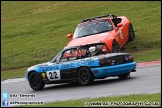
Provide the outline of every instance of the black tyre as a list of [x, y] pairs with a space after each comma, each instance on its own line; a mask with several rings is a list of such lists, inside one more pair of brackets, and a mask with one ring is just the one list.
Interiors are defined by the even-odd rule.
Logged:
[[29, 84], [32, 89], [38, 91], [36, 90], [40, 90], [43, 89], [45, 85], [39, 73], [33, 72], [29, 75]]
[[93, 83], [94, 79], [94, 77], [89, 69], [85, 67], [83, 67], [79, 69], [77, 76], [78, 81], [81, 85], [85, 86]]
[[112, 44], [112, 53], [115, 53], [120, 52], [120, 45], [118, 44], [119, 43], [114, 40]]
[[129, 76], [131, 74], [129, 73], [125, 73], [127, 74], [118, 75], [119, 78], [125, 78]]
[[129, 27], [128, 31], [129, 35], [129, 41], [128, 39], [129, 42], [134, 40], [135, 36], [134, 30], [132, 24], [130, 24]]

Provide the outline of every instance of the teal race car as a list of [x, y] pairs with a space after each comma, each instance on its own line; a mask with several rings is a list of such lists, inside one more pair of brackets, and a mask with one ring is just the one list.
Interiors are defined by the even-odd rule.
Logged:
[[92, 44], [88, 44], [79, 46], [75, 46], [68, 48], [66, 48], [59, 52], [54, 58], [54, 59], [49, 62], [44, 63], [32, 66], [26, 70], [26, 75], [25, 73], [26, 78], [29, 82], [30, 87], [34, 90], [40, 90], [44, 88], [45, 84], [67, 83], [76, 82], [81, 83], [79, 84], [85, 86], [93, 83], [95, 79], [100, 79], [113, 76], [114, 77], [126, 78], [126, 77], [130, 75], [130, 72], [135, 72], [136, 70], [136, 62], [133, 61], [133, 58], [131, 54], [127, 53], [120, 53], [122, 52], [116, 53], [110, 53], [110, 51], [105, 43], [94, 43]]

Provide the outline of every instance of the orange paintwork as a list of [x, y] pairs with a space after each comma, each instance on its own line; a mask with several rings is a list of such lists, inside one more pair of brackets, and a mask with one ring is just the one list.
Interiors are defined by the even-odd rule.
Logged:
[[[102, 18], [100, 19], [105, 19], [110, 20], [111, 24], [112, 24], [113, 30], [106, 32], [98, 34], [91, 35], [84, 37], [73, 39], [71, 38], [72, 36], [68, 34], [68, 36], [70, 40], [66, 47], [68, 47], [82, 45], [93, 43], [100, 42], [105, 42], [107, 45], [110, 51], [112, 51], [112, 44], [113, 40], [116, 40], [119, 44], [121, 49], [124, 45], [125, 45], [129, 38], [128, 37], [128, 27], [130, 23], [128, 19], [124, 16], [121, 16], [117, 18], [121, 18], [123, 20], [117, 25], [119, 26], [115, 27], [113, 22], [112, 22], [111, 18]], [[84, 23], [86, 23], [85, 21]]]

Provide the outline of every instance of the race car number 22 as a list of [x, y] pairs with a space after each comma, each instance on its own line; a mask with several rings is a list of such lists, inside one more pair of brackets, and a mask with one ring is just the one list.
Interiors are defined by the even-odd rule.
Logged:
[[48, 71], [47, 73], [47, 76], [50, 81], [56, 80], [60, 80], [60, 70], [56, 70], [52, 71]]

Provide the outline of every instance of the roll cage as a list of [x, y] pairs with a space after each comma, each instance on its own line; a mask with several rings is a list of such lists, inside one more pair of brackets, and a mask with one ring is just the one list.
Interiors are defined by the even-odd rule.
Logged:
[[[58, 54], [51, 62], [54, 63], [54, 62], [58, 63], [68, 61], [79, 59], [85, 58], [88, 57], [96, 56], [102, 54], [111, 53], [106, 44], [104, 43], [92, 43], [94, 44], [89, 44], [77, 46], [75, 46], [68, 48], [64, 49], [59, 53]], [[95, 48], [95, 49], [92, 48], [96, 47]], [[90, 50], [91, 47], [91, 52]]]
[[99, 16], [91, 18], [84, 19], [80, 22], [83, 23], [89, 21], [89, 22], [93, 20], [95, 20], [106, 17], [107, 18], [112, 18], [113, 24], [114, 22], [115, 27], [117, 27], [117, 24], [121, 22], [121, 18], [118, 18], [116, 15], [110, 14], [107, 15]]

